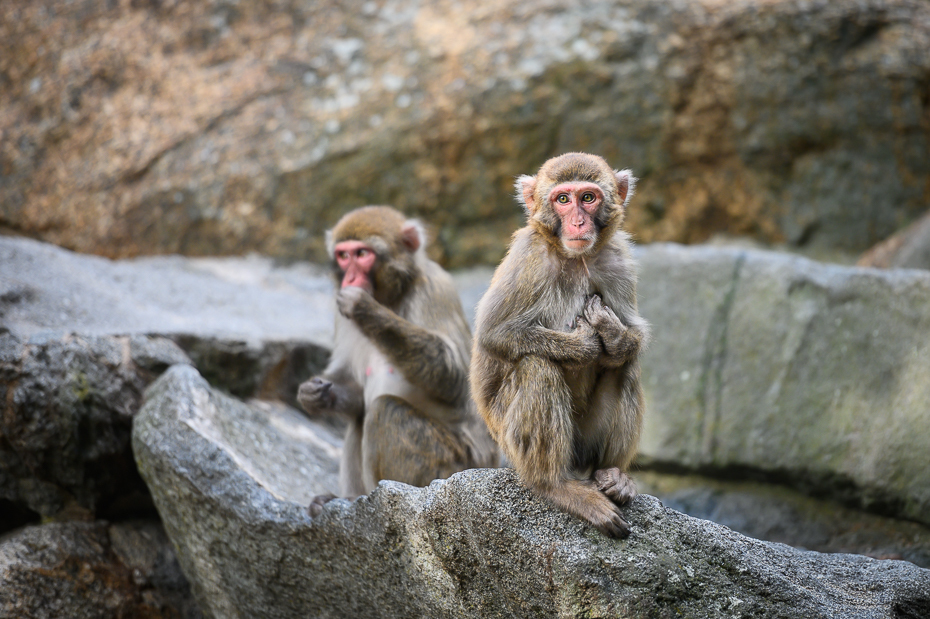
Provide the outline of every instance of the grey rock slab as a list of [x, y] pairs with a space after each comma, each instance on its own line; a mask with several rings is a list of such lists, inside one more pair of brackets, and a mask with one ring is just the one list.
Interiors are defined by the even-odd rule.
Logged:
[[930, 527], [918, 523], [864, 512], [823, 497], [812, 497], [783, 485], [747, 480], [724, 480], [695, 475], [662, 474], [652, 471], [636, 470], [635, 478], [639, 491], [656, 496], [667, 506], [692, 516], [713, 521], [753, 538], [784, 543], [807, 550], [861, 554], [880, 559], [904, 559], [924, 568], [930, 568]]
[[639, 249], [640, 269], [639, 301], [641, 314], [654, 325], [654, 338], [642, 361], [648, 411], [641, 446], [641, 463], [732, 475], [752, 471], [815, 492], [827, 492], [836, 498], [926, 523], [930, 522], [930, 476], [926, 475], [930, 440], [930, 273], [919, 270], [881, 270], [831, 265], [773, 252], [657, 244]]
[[20, 338], [61, 336], [67, 333], [90, 335], [159, 334], [175, 340], [210, 381], [237, 396], [281, 399], [295, 406], [297, 388], [301, 382], [325, 366], [331, 341], [333, 320], [332, 281], [323, 268], [307, 263], [279, 267], [270, 259], [253, 256], [242, 258], [191, 258], [167, 256], [114, 261], [94, 256], [77, 254], [54, 246], [26, 239], [0, 236], [0, 325]]
[[80, 336], [46, 337], [39, 334], [24, 342], [8, 332], [0, 331], [0, 500], [43, 517], [87, 517], [95, 514], [120, 515], [152, 509], [147, 490], [135, 469], [130, 445], [131, 417], [138, 411], [145, 387], [170, 365], [190, 361], [183, 351], [169, 339], [143, 336]]
[[[640, 496], [624, 512], [633, 529], [627, 540], [610, 540], [578, 520], [549, 507], [522, 487], [512, 470], [470, 470], [421, 488], [383, 481], [372, 494], [352, 502], [340, 499], [330, 502], [314, 520], [306, 512], [306, 490], [327, 486], [329, 478], [302, 477], [297, 460], [286, 467], [244, 462], [244, 454], [226, 440], [228, 424], [238, 425], [237, 435], [271, 436], [262, 417], [245, 412], [248, 407], [216, 392], [189, 366], [177, 365], [152, 385], [132, 431], [134, 452], [201, 609], [209, 617], [534, 617], [549, 616], [698, 617], [702, 619], [733, 616], [915, 618], [930, 614], [930, 572], [906, 562], [877, 560], [855, 555], [827, 555], [747, 538], [722, 526], [665, 509], [654, 497]], [[286, 445], [255, 439], [250, 458], [274, 458]], [[284, 483], [277, 475], [298, 476], [298, 484]]]
[[222, 259], [163, 256], [118, 261], [75, 253], [52, 245], [21, 238], [0, 236], [0, 318], [3, 326], [21, 338], [40, 333], [76, 332], [91, 335], [150, 333], [239, 340], [253, 346], [272, 340], [296, 340], [328, 346], [332, 339], [332, 283], [322, 268], [306, 263], [290, 266], [276, 266], [271, 259], [254, 256]]
[[169, 540], [157, 521], [129, 521], [120, 523], [71, 521], [23, 528], [0, 539], [0, 619], [96, 619], [130, 617], [143, 617], [151, 619], [196, 619], [202, 616], [192, 598], [189, 585], [181, 570]]

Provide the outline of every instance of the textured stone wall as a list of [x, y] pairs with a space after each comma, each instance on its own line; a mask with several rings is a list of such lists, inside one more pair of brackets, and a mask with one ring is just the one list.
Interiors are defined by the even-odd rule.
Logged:
[[511, 197], [513, 176], [533, 171], [547, 156], [570, 150], [592, 150], [643, 177], [628, 220], [639, 241], [697, 242], [717, 232], [751, 235], [761, 240], [861, 252], [926, 210], [930, 191], [930, 4], [915, 0], [866, 0], [861, 2], [592, 0], [579, 6], [552, 0], [504, 0], [496, 3], [404, 0], [329, 2], [41, 2], [9, 0], [0, 11], [0, 227], [86, 252], [117, 256], [175, 252], [196, 255], [257, 251], [278, 257], [321, 259], [321, 232], [348, 209], [367, 203], [389, 203], [423, 217], [434, 227], [437, 257], [452, 267], [497, 261], [522, 215]]

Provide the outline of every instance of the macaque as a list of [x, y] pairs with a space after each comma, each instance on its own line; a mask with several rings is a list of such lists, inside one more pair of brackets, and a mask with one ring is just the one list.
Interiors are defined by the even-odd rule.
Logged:
[[[471, 334], [459, 297], [447, 272], [425, 255], [425, 236], [421, 225], [389, 207], [369, 206], [347, 213], [327, 235], [327, 246], [338, 288], [334, 346], [330, 361], [322, 376], [312, 378], [299, 386], [298, 400], [309, 416], [330, 412], [344, 416], [348, 422], [339, 474], [341, 497], [353, 497], [371, 492], [380, 480], [396, 480], [419, 487], [467, 468], [498, 466], [499, 453], [469, 394], [468, 374]], [[334, 495], [320, 495], [311, 502], [310, 513], [316, 516]]]
[[634, 456], [641, 430], [644, 407], [638, 356], [648, 337], [648, 324], [637, 314], [636, 273], [629, 236], [620, 229], [636, 181], [629, 170], [615, 171], [601, 157], [580, 153], [570, 153], [548, 160], [535, 176], [520, 176], [516, 183], [518, 201], [525, 207], [529, 224], [515, 233], [509, 248], [477, 310], [476, 329], [470, 373], [471, 391], [493, 437], [529, 488], [559, 508], [585, 520], [610, 537], [626, 537], [631, 530], [618, 509], [636, 495], [635, 485], [626, 472]]

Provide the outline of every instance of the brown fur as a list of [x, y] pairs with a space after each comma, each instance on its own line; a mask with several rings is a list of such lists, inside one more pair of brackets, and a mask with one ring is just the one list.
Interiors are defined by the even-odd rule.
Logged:
[[[333, 355], [323, 375], [301, 384], [298, 399], [309, 414], [338, 413], [349, 419], [340, 473], [342, 496], [368, 494], [382, 478], [422, 485], [467, 468], [498, 465], [499, 455], [469, 395], [467, 375], [472, 338], [457, 293], [448, 274], [425, 256], [422, 226], [389, 207], [364, 207], [344, 216], [326, 238], [331, 255], [335, 244], [348, 239], [366, 242], [377, 255], [372, 271], [373, 295], [354, 287], [341, 288], [336, 297], [338, 309]], [[331, 495], [318, 497], [311, 505], [311, 513], [318, 513]], [[337, 286], [343, 275], [334, 261], [333, 265]]]
[[[648, 324], [637, 314], [636, 277], [628, 236], [619, 229], [635, 182], [628, 171], [614, 172], [603, 159], [588, 154], [572, 153], [547, 161], [535, 177], [518, 178], [518, 197], [527, 208], [529, 224], [515, 233], [508, 252], [479, 305], [470, 376], [472, 392], [492, 434], [527, 485], [555, 505], [591, 523], [606, 534], [617, 537], [628, 535], [629, 527], [617, 509], [636, 494], [626, 470], [633, 458], [642, 426], [643, 406], [638, 355], [648, 336]], [[598, 183], [606, 198], [594, 217], [599, 231], [596, 241], [584, 252], [567, 252], [555, 231], [557, 218], [548, 199], [550, 189], [559, 183], [582, 180]]]

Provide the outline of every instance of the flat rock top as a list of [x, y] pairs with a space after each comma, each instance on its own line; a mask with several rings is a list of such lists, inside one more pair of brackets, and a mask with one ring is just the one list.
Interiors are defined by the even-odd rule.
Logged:
[[[76, 253], [49, 244], [23, 238], [0, 236], [0, 322], [16, 336], [25, 339], [38, 334], [58, 335], [69, 331], [84, 335], [149, 334], [237, 338], [253, 343], [265, 340], [302, 340], [327, 347], [331, 346], [333, 323], [333, 284], [325, 267], [306, 262], [283, 266], [266, 257], [255, 255], [245, 257], [191, 258], [177, 255], [118, 260]], [[478, 268], [454, 275], [469, 320], [492, 275], [492, 268]]]
[[240, 258], [192, 258], [168, 256], [116, 261], [72, 252], [51, 245], [21, 238], [0, 236], [0, 320], [15, 335], [24, 339], [40, 333], [78, 332], [87, 335], [139, 333], [178, 334], [240, 338], [250, 342], [272, 339], [298, 339], [329, 346], [331, 337], [333, 318], [331, 305], [332, 285], [325, 269], [307, 263], [277, 267], [271, 259], [255, 256]]

